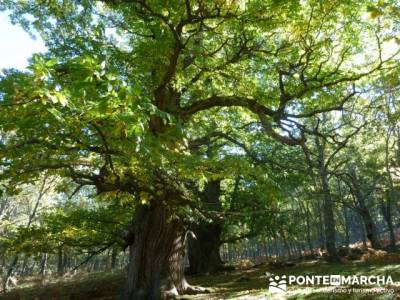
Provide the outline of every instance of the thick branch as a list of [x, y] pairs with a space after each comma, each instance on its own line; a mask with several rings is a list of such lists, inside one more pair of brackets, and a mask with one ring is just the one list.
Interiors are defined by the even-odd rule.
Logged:
[[266, 115], [273, 116], [275, 112], [272, 110], [260, 104], [254, 99], [234, 96], [217, 96], [215, 95], [210, 97], [203, 100], [198, 101], [188, 106], [181, 108], [181, 116], [189, 116], [201, 111], [203, 111], [215, 107], [243, 107], [247, 108], [253, 112], [257, 114], [261, 113]]

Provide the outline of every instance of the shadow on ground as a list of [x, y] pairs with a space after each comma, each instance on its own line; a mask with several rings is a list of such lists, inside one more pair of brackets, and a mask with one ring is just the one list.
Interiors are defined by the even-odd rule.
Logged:
[[[282, 268], [278, 270], [271, 270], [266, 266], [239, 271], [235, 271], [212, 276], [191, 277], [187, 278], [191, 284], [200, 285], [209, 289], [209, 294], [183, 295], [177, 299], [195, 299], [199, 300], [224, 299], [290, 299], [307, 299], [311, 300], [320, 299], [389, 299], [400, 299], [400, 264], [374, 264], [355, 262], [340, 264], [331, 264], [319, 262], [305, 262], [292, 267]], [[118, 299], [118, 294], [123, 282], [123, 274], [99, 273], [85, 275], [80, 275], [70, 279], [64, 279], [57, 282], [18, 288], [6, 294], [0, 295], [0, 300], [111, 300]], [[347, 291], [351, 288], [364, 288], [356, 292], [348, 293], [333, 291], [333, 287], [322, 287], [289, 286], [286, 293], [277, 295], [268, 293], [267, 276], [271, 274], [285, 275], [390, 275], [395, 283], [391, 286], [382, 287], [388, 289], [382, 293], [368, 293], [368, 288], [379, 288], [379, 286], [359, 287], [344, 287]], [[393, 289], [393, 293], [387, 293]]]

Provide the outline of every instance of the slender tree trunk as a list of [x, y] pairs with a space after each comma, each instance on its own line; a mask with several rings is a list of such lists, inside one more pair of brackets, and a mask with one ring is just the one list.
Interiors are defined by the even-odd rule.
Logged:
[[334, 219], [332, 199], [331, 196], [330, 191], [325, 175], [323, 175], [322, 182], [323, 186], [324, 200], [323, 209], [325, 229], [325, 239], [326, 247], [329, 257], [331, 261], [339, 261], [338, 257], [335, 244], [336, 240], [336, 236]]
[[[380, 204], [382, 213], [383, 216], [387, 225], [389, 234], [389, 248], [394, 249], [395, 249], [396, 245], [396, 239], [394, 231], [393, 221], [391, 209], [391, 205], [390, 200], [387, 200], [386, 202], [382, 199]], [[388, 191], [389, 195], [386, 197], [391, 197], [390, 193], [393, 191]]]
[[62, 262], [63, 268], [62, 266], [63, 273], [67, 273], [69, 266], [68, 261], [69, 263], [69, 257], [67, 252], [65, 248], [63, 251], [63, 258]]
[[42, 276], [45, 276], [46, 275], [46, 271], [48, 258], [48, 253], [44, 253], [42, 257], [40, 268], [39, 274]]
[[304, 211], [305, 215], [306, 226], [307, 230], [306, 235], [308, 247], [311, 254], [313, 254], [314, 250], [313, 251], [313, 246], [311, 234], [310, 215], [309, 207], [307, 204], [300, 202], [300, 204]]
[[0, 273], [3, 274], [6, 263], [5, 255], [3, 247], [0, 244]]
[[233, 259], [233, 251], [232, 246], [228, 244], [227, 247], [227, 249], [228, 261], [232, 261]]
[[263, 240], [263, 248], [266, 260], [267, 259], [271, 256], [269, 245], [269, 241], [268, 243], [265, 237]]
[[134, 241], [130, 246], [130, 259], [128, 269], [128, 277], [127, 284], [122, 296], [122, 300], [141, 299], [152, 299], [156, 300], [169, 296], [175, 296], [184, 291], [190, 288], [185, 279], [184, 272], [184, 256], [185, 248], [184, 241], [186, 233], [180, 220], [173, 218], [167, 207], [160, 201], [152, 201], [149, 206], [141, 205], [136, 208], [135, 219]]
[[278, 244], [277, 237], [275, 237], [273, 238], [274, 244], [275, 256], [276, 258], [280, 258], [280, 253]]
[[[47, 187], [46, 186], [47, 177], [44, 177], [41, 184], [36, 202], [34, 207], [33, 210], [29, 216], [28, 221], [26, 228], [30, 228], [35, 217], [41, 200], [50, 187], [45, 188]], [[14, 257], [7, 271], [6, 277], [4, 278], [3, 283], [3, 291], [7, 291], [9, 283], [10, 280], [14, 269], [18, 261], [19, 252]]]
[[345, 225], [345, 244], [347, 248], [350, 246], [350, 222], [348, 214], [348, 210], [345, 206], [343, 210]]
[[11, 263], [8, 269], [7, 268], [7, 273], [3, 281], [3, 291], [7, 291], [9, 287], [9, 285], [11, 278], [13, 272], [16, 265], [17, 265], [18, 259], [18, 254], [16, 254], [13, 258]]
[[367, 238], [366, 236], [364, 223], [361, 216], [359, 218], [359, 225], [361, 232], [361, 236], [363, 244], [363, 248], [366, 249], [367, 247]]
[[64, 273], [63, 255], [63, 251], [61, 245], [58, 249], [57, 254], [57, 272], [58, 276], [62, 276]]
[[[389, 144], [390, 142], [391, 132], [390, 128], [387, 133], [386, 139], [385, 150], [385, 159], [387, 178], [388, 176], [389, 189], [386, 201], [386, 205], [382, 204], [383, 215], [388, 227], [390, 240], [389, 245], [391, 249], [396, 249], [396, 239], [394, 231], [393, 221], [392, 214], [392, 203], [396, 203], [396, 192], [393, 181], [392, 175], [390, 169]], [[398, 145], [400, 148], [400, 139], [398, 139]], [[400, 154], [400, 149], [398, 149], [398, 150]]]
[[326, 248], [324, 232], [324, 226], [322, 214], [322, 209], [320, 204], [320, 200], [318, 199], [316, 207], [316, 209], [318, 216], [318, 225], [320, 226], [317, 226], [318, 238], [319, 248], [324, 249]]
[[26, 275], [28, 262], [29, 256], [25, 254], [23, 260], [20, 272], [18, 273], [22, 276]]
[[[391, 207], [392, 200], [388, 201], [390, 202], [387, 202], [385, 219], [387, 223], [388, 227], [389, 235], [389, 246], [391, 249], [395, 249], [396, 247], [396, 238], [393, 224], [393, 220], [392, 216]], [[390, 190], [390, 198], [394, 199], [396, 197], [393, 197], [394, 191], [393, 189], [391, 192]]]
[[115, 248], [113, 248], [111, 254], [111, 266], [110, 264], [111, 270], [115, 270], [117, 262], [118, 250]]
[[292, 253], [290, 247], [290, 246], [287, 239], [285, 234], [284, 231], [281, 231], [281, 236], [283, 240], [284, 247], [287, 253], [289, 259], [292, 258]]

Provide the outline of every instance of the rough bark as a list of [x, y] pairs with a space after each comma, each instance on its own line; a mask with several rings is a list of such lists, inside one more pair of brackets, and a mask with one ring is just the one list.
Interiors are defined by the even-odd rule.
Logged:
[[[222, 225], [218, 222], [214, 220], [212, 223], [206, 223], [194, 224], [190, 227], [195, 236], [189, 238], [189, 270], [190, 274], [206, 274], [204, 273], [212, 274], [217, 272], [223, 268], [223, 263], [220, 256], [220, 252]], [[203, 193], [201, 196], [202, 202], [207, 205], [212, 205], [213, 209], [218, 209], [220, 204], [219, 199], [221, 192], [221, 180], [213, 180], [207, 184]]]
[[371, 248], [378, 249], [382, 248], [378, 235], [376, 227], [371, 215], [369, 211], [366, 207], [362, 207], [359, 211], [360, 214], [364, 223], [366, 232], [366, 235], [371, 244]]
[[46, 274], [47, 265], [48, 259], [48, 253], [44, 253], [42, 257], [42, 260], [41, 261], [39, 274], [42, 276], [45, 276]]
[[320, 179], [322, 187], [323, 197], [323, 213], [324, 219], [325, 237], [326, 249], [328, 254], [328, 258], [330, 261], [337, 262], [340, 260], [337, 251], [335, 243], [336, 243], [336, 236], [335, 223], [333, 209], [333, 203], [330, 189], [328, 179], [328, 175], [327, 170], [325, 164], [325, 160], [324, 145], [319, 142], [317, 137], [316, 142], [318, 150], [318, 172]]
[[363, 191], [363, 187], [360, 181], [360, 179], [357, 175], [354, 166], [349, 166], [349, 173], [351, 176], [351, 184], [350, 186], [352, 193], [354, 196], [357, 204], [356, 209], [360, 215], [364, 223], [367, 237], [371, 244], [372, 248], [377, 249], [382, 248], [381, 243], [379, 239], [377, 229], [367, 205], [367, 197]]
[[162, 299], [175, 296], [190, 289], [185, 279], [184, 273], [185, 231], [183, 225], [180, 220], [173, 218], [170, 214], [167, 207], [160, 201], [153, 201], [149, 206], [141, 205], [136, 208], [135, 219], [135, 237], [134, 241], [130, 246], [130, 259], [128, 269], [128, 276], [127, 283], [122, 295], [122, 300], [141, 299]]
[[354, 208], [360, 217], [359, 222], [362, 237], [363, 241], [363, 247], [366, 248], [367, 246], [366, 241], [367, 237], [371, 244], [371, 247], [375, 249], [381, 249], [381, 244], [378, 235], [377, 229], [369, 210], [362, 196], [357, 190], [352, 190], [353, 193], [356, 200], [357, 204]]
[[193, 227], [194, 237], [189, 237], [188, 241], [189, 243], [189, 274], [212, 274], [217, 272], [222, 269], [223, 263], [220, 255], [221, 231], [221, 225], [212, 223], [210, 224], [201, 224]]

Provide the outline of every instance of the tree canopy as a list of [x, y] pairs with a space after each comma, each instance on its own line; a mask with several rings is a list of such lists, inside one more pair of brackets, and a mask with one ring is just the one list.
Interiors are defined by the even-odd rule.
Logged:
[[[0, 2], [0, 9], [9, 12], [12, 20], [45, 41], [48, 52], [32, 56], [28, 70], [4, 70], [0, 80], [0, 178], [10, 194], [17, 194], [19, 185], [33, 184], [45, 176], [57, 178], [57, 190], [73, 197], [82, 191], [95, 200], [94, 210], [59, 210], [55, 217], [47, 216], [49, 228], [38, 233], [47, 235], [59, 231], [65, 217], [81, 229], [82, 240], [96, 224], [79, 222], [97, 215], [104, 221], [120, 219], [134, 236], [134, 243], [129, 239], [133, 260], [146, 252], [150, 257], [162, 242], [164, 255], [154, 259], [160, 266], [143, 259], [128, 272], [134, 283], [128, 287], [127, 299], [139, 290], [155, 290], [146, 295], [155, 295], [161, 284], [150, 270], [160, 270], [160, 276], [168, 275], [173, 260], [172, 249], [186, 233], [188, 224], [204, 221], [213, 222], [223, 219], [232, 232], [245, 228], [248, 234], [281, 222], [287, 199], [311, 192], [302, 185], [320, 181], [325, 195], [324, 206], [327, 239], [333, 239], [333, 245], [326, 245], [334, 257], [334, 214], [330, 195], [333, 179], [344, 182], [342, 193], [350, 193], [357, 183], [374, 186], [376, 174], [370, 171], [372, 160], [365, 159], [359, 169], [352, 169], [349, 159], [367, 156], [375, 149], [357, 150], [358, 141], [353, 138], [362, 131], [366, 140], [374, 133], [365, 131], [366, 124], [375, 123], [383, 133], [388, 128], [380, 122], [387, 119], [392, 126], [389, 135], [393, 135], [399, 119], [398, 107], [388, 105], [386, 111], [379, 110], [384, 101], [378, 92], [380, 86], [398, 87], [398, 9], [396, 1], [280, 1], [270, 0], [212, 1], [204, 0], [160, 1], [156, 0], [12, 1]], [[106, 225], [110, 244], [123, 228]], [[201, 195], [214, 183], [217, 202]], [[167, 289], [184, 290], [188, 286], [174, 278]], [[386, 176], [390, 176], [390, 158], [386, 157]], [[309, 210], [301, 201], [297, 209], [305, 213]], [[283, 231], [292, 232], [294, 225], [287, 222]], [[101, 238], [89, 234], [92, 246]], [[362, 173], [362, 177], [352, 176], [352, 171]], [[228, 218], [238, 212], [241, 218]], [[137, 279], [141, 270], [147, 275]], [[378, 158], [385, 165], [385, 156]], [[265, 213], [257, 217], [257, 210]]]

